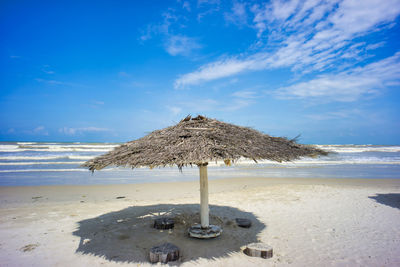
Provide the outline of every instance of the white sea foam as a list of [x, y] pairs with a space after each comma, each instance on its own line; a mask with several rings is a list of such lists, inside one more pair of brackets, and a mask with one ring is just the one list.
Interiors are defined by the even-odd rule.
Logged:
[[84, 160], [89, 160], [94, 158], [96, 156], [68, 156], [69, 159]]
[[95, 157], [94, 155], [92, 156], [75, 156], [71, 155], [67, 156], [61, 156], [63, 155], [59, 156], [0, 156], [0, 160], [44, 160], [48, 160], [67, 159], [85, 160], [89, 160]]
[[285, 165], [296, 166], [296, 165], [300, 166], [301, 165], [333, 165], [352, 164], [372, 164], [376, 165], [383, 164], [395, 164], [400, 165], [400, 161], [385, 161], [359, 160], [353, 160], [341, 161], [337, 160], [339, 161], [299, 161], [284, 163], [276, 163], [274, 164]]
[[[17, 142], [18, 145], [12, 144], [4, 144], [0, 145], [0, 152], [14, 152], [33, 151], [66, 152], [107, 152], [120, 145], [118, 144], [99, 144], [77, 143], [45, 143], [23, 142]], [[343, 153], [351, 153], [374, 152], [400, 152], [400, 146], [387, 146], [365, 145], [315, 145], [318, 147], [325, 150], [330, 152]]]
[[327, 151], [339, 153], [353, 153], [372, 152], [400, 152], [400, 146], [383, 146], [363, 145], [316, 145], [316, 147], [320, 148]]
[[57, 165], [61, 164], [68, 165], [82, 164], [86, 161], [79, 161], [61, 162], [57, 161], [53, 162], [37, 161], [35, 162], [0, 162], [0, 166], [9, 166], [28, 165], [52, 165], [57, 164]]
[[17, 151], [19, 146], [17, 145], [0, 145], [0, 152], [6, 152]]
[[0, 150], [0, 152], [24, 152], [28, 151], [37, 152], [107, 152], [111, 150], [112, 149], [90, 149], [70, 148], [50, 148], [46, 149], [32, 148], [34, 149], [28, 148], [19, 148], [17, 149], [4, 151]]
[[[324, 157], [312, 159], [305, 158], [301, 159], [291, 162], [281, 162], [281, 163], [273, 161], [265, 160], [260, 160], [256, 162], [259, 164], [287, 166], [291, 166], [318, 165], [323, 165], [356, 164], [393, 164], [400, 165], [400, 158], [396, 157], [388, 158], [366, 157], [361, 157], [343, 158], [335, 160], [328, 160]], [[254, 165], [255, 163], [253, 160], [241, 159], [233, 164], [236, 166], [242, 166]], [[212, 162], [209, 163], [209, 166], [221, 166], [226, 165], [221, 161], [216, 162], [218, 163]]]
[[11, 152], [38, 151], [42, 152], [46, 151], [51, 152], [107, 152], [118, 146], [118, 144], [91, 144], [69, 143], [45, 143], [23, 142], [19, 142], [16, 144], [6, 144], [4, 143], [0, 145], [0, 152]]
[[[13, 173], [32, 172], [89, 172], [89, 170], [84, 168], [80, 168], [80, 169], [75, 168], [73, 169], [26, 169], [8, 170], [0, 170], [0, 173]], [[121, 170], [120, 168], [104, 168], [106, 169], [102, 169], [102, 172], [106, 171], [110, 171]]]
[[0, 173], [11, 173], [32, 172], [84, 172], [82, 171], [88, 172], [88, 170], [86, 169], [21, 169], [17, 170], [0, 170]]

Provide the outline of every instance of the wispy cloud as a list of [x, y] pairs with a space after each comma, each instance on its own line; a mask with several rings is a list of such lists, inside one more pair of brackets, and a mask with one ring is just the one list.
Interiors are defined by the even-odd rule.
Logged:
[[230, 12], [225, 12], [224, 14], [224, 18], [227, 23], [231, 23], [239, 26], [246, 25], [247, 23], [247, 19], [248, 17], [246, 9], [246, 3], [234, 2]]
[[372, 44], [366, 46], [366, 50], [374, 50], [378, 48], [382, 47], [386, 44], [383, 40], [382, 42], [380, 42]]
[[[174, 28], [183, 28], [184, 26], [181, 21], [182, 17], [177, 15], [172, 10], [168, 10], [162, 14], [163, 18], [161, 23], [157, 24], [151, 24], [147, 25], [146, 29], [144, 30], [139, 38], [142, 42], [146, 41], [156, 36], [161, 36], [163, 40], [163, 45], [167, 53], [173, 56], [181, 55], [184, 56], [190, 56], [194, 50], [200, 49], [202, 47], [196, 38], [190, 37], [186, 35], [182, 34], [175, 34]], [[189, 3], [185, 2], [182, 7], [186, 9], [190, 7]]]
[[217, 79], [227, 77], [243, 72], [247, 70], [257, 70], [265, 68], [264, 54], [256, 54], [262, 58], [250, 57], [244, 60], [241, 60], [237, 58], [229, 58], [218, 61], [205, 65], [201, 67], [196, 71], [183, 75], [175, 80], [174, 87], [177, 88], [181, 88], [187, 85], [194, 85], [203, 82]]
[[[328, 69], [335, 69], [339, 62], [346, 62], [349, 66], [359, 64], [361, 60], [367, 58], [366, 52], [375, 46], [362, 41], [355, 47], [353, 43], [355, 39], [384, 29], [393, 22], [400, 13], [400, 4], [398, 0], [390, 0], [384, 1], [376, 0], [354, 1], [349, 0], [328, 2], [312, 0], [302, 1], [292, 0], [294, 1], [272, 1], [264, 5], [253, 5], [251, 9], [253, 13], [253, 27], [257, 30], [258, 36], [263, 43], [266, 38], [267, 42], [256, 52], [252, 51], [248, 56], [234, 56], [222, 59], [203, 65], [198, 70], [182, 75], [175, 80], [175, 87], [183, 87], [189, 85], [193, 85], [238, 74], [247, 71], [280, 68], [287, 67], [294, 71], [302, 73], [313, 72], [321, 72]], [[263, 51], [268, 48], [268, 52]]]
[[237, 91], [232, 94], [232, 96], [245, 99], [253, 99], [258, 97], [258, 96], [257, 92], [249, 90], [244, 90], [240, 91]]
[[96, 100], [92, 100], [87, 104], [85, 105], [88, 106], [91, 108], [92, 108], [96, 109], [101, 107], [105, 104], [104, 101]]
[[393, 56], [349, 71], [341, 72], [337, 74], [321, 75], [314, 79], [304, 82], [297, 83], [289, 86], [280, 88], [275, 92], [278, 97], [285, 98], [323, 98], [327, 101], [341, 101], [346, 102], [358, 100], [362, 96], [377, 94], [383, 88], [395, 85], [400, 85], [400, 51]]
[[223, 111], [236, 111], [247, 107], [255, 103], [256, 102], [252, 99], [248, 98], [234, 98], [233, 100], [221, 106], [220, 110]]
[[128, 73], [124, 71], [120, 71], [119, 73], [118, 71], [118, 76], [121, 77], [128, 78], [132, 76]]
[[37, 82], [44, 83], [52, 85], [64, 85], [67, 83], [60, 81], [55, 80], [51, 80], [45, 79], [37, 78], [35, 79]]
[[240, 110], [249, 106], [256, 103], [256, 99], [260, 97], [257, 92], [248, 90], [241, 91], [237, 91], [223, 99], [203, 98], [198, 98], [195, 100], [189, 98], [184, 101], [180, 101], [176, 103], [172, 106], [168, 105], [166, 107], [171, 114], [175, 115], [189, 113], [197, 113], [202, 114], [210, 112], [231, 112], [235, 111]]
[[201, 48], [201, 46], [197, 41], [196, 39], [181, 35], [172, 35], [167, 37], [167, 39], [165, 43], [165, 48], [168, 53], [173, 56], [180, 55], [188, 56], [192, 54], [193, 50], [195, 50]]
[[53, 74], [56, 72], [52, 70], [50, 66], [51, 65], [43, 65], [42, 71], [47, 74]]
[[57, 80], [49, 79], [36, 78], [35, 81], [45, 84], [55, 86], [63, 86], [78, 87], [82, 87], [87, 88], [90, 87], [82, 84], [81, 84], [69, 82], [61, 81]]
[[221, 1], [219, 0], [197, 0], [197, 2], [198, 6], [207, 4], [208, 5], [219, 5]]
[[201, 22], [206, 16], [211, 15], [215, 13], [220, 11], [221, 0], [198, 0], [197, 3], [197, 7], [199, 11], [199, 12], [197, 15], [197, 21]]
[[66, 135], [81, 135], [88, 132], [107, 132], [112, 130], [106, 128], [90, 127], [73, 128], [69, 127], [64, 127], [59, 129], [59, 132]]
[[365, 110], [355, 109], [343, 109], [341, 110], [340, 110], [329, 112], [314, 114], [309, 114], [305, 115], [306, 118], [319, 121], [333, 120], [337, 119], [341, 120], [343, 119], [347, 119], [351, 117], [356, 117], [365, 116], [366, 112]]
[[153, 24], [149, 24], [145, 27], [146, 28], [141, 30], [141, 35], [139, 36], [139, 40], [143, 41], [143, 42], [153, 38], [153, 37], [161, 34], [162, 35], [167, 35], [171, 34], [171, 29], [170, 31], [171, 26], [175, 24], [178, 20], [180, 18], [171, 11], [173, 10], [169, 10], [162, 13], [162, 22], [160, 23]]
[[25, 131], [25, 133], [32, 135], [39, 135], [48, 136], [49, 134], [49, 133], [45, 127], [43, 126], [38, 126], [36, 127], [32, 130]]
[[182, 108], [181, 107], [173, 106], [166, 106], [167, 108], [174, 116], [180, 114], [182, 112]]
[[181, 3], [182, 7], [181, 5], [182, 9], [183, 9], [189, 12], [191, 11], [191, 5], [189, 1], [183, 1], [179, 0], [176, 2]]

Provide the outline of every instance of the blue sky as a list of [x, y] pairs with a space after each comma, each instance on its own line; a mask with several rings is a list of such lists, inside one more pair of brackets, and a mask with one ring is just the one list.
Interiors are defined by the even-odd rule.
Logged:
[[291, 138], [301, 134], [300, 142], [327, 144], [400, 144], [400, 0], [326, 1], [313, 0], [301, 1], [214, 1], [22, 1], [14, 0], [0, 2], [0, 141], [97, 141], [120, 142], [136, 139], [151, 131], [177, 123], [188, 114], [201, 114], [228, 122], [255, 128], [273, 136], [285, 136]]

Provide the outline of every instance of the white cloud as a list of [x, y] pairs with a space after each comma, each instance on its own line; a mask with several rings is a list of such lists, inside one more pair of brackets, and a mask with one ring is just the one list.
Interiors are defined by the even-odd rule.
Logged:
[[91, 102], [93, 102], [93, 104], [98, 105], [104, 105], [104, 102], [103, 101], [99, 101], [95, 100]]
[[246, 98], [237, 98], [232, 101], [224, 105], [220, 108], [220, 110], [225, 111], [236, 111], [246, 107], [249, 106], [254, 103], [254, 100]]
[[181, 113], [182, 112], [182, 108], [175, 106], [166, 106], [169, 111], [174, 115], [177, 115]]
[[[152, 38], [157, 35], [162, 37], [164, 49], [172, 56], [180, 55], [187, 56], [191, 55], [193, 50], [199, 49], [202, 47], [195, 38], [180, 34], [175, 34], [176, 28], [180, 29], [186, 27], [182, 22], [183, 18], [175, 13], [173, 9], [170, 9], [162, 14], [163, 20], [160, 24], [151, 24], [147, 25], [145, 30], [142, 30], [142, 34], [139, 38], [142, 42], [146, 41]], [[190, 12], [190, 6], [188, 2], [184, 2], [182, 8], [189, 9]]]
[[205, 4], [210, 5], [218, 5], [220, 4], [220, 0], [199, 0], [197, 1], [198, 5], [198, 6], [205, 5]]
[[222, 109], [222, 110], [231, 111], [235, 111], [244, 108], [253, 104], [257, 101], [255, 100], [260, 97], [258, 93], [256, 91], [252, 90], [242, 90], [232, 93], [233, 99], [226, 104]]
[[271, 5], [267, 6], [267, 9], [270, 9], [270, 12], [265, 12], [272, 17], [272, 18], [280, 20], [285, 20], [290, 16], [291, 16], [297, 7], [299, 3], [299, 0], [285, 1], [280, 0], [276, 0], [271, 2]]
[[180, 55], [182, 55], [187, 56], [191, 54], [193, 50], [195, 50], [201, 48], [201, 45], [193, 38], [181, 35], [173, 35], [168, 37], [165, 44], [165, 48], [168, 53], [173, 56]]
[[44, 130], [46, 128], [43, 126], [39, 126], [35, 128], [34, 131], [35, 132], [39, 132]]
[[95, 108], [95, 109], [99, 108], [105, 104], [104, 101], [95, 100], [91, 100], [87, 106], [89, 106], [91, 108]]
[[351, 109], [347, 110], [345, 109], [329, 112], [324, 113], [312, 114], [305, 115], [305, 117], [314, 120], [318, 120], [323, 121], [327, 120], [344, 119], [352, 117], [359, 117], [366, 114], [366, 111], [355, 108], [356, 109]]
[[374, 50], [378, 48], [382, 47], [387, 43], [383, 41], [381, 42], [380, 42], [372, 44], [366, 46], [366, 50]]
[[257, 93], [249, 90], [247, 91], [238, 91], [229, 96], [224, 97], [223, 99], [201, 98], [194, 99], [190, 97], [184, 100], [181, 100], [172, 105], [167, 105], [166, 107], [173, 115], [186, 114], [202, 114], [210, 112], [222, 112], [226, 111], [230, 112], [239, 110], [249, 106], [255, 103], [257, 97]]
[[322, 75], [309, 81], [303, 82], [280, 88], [276, 92], [276, 96], [283, 98], [322, 98], [326, 101], [337, 101], [348, 102], [357, 100], [363, 96], [377, 94], [383, 88], [400, 84], [400, 51], [393, 56], [386, 58], [377, 62], [369, 64], [363, 67], [356, 68], [349, 71], [345, 71], [337, 74]]
[[35, 79], [37, 82], [44, 83], [52, 85], [63, 85], [67, 83], [55, 80], [49, 80], [38, 78]]
[[[250, 50], [251, 54], [247, 56], [234, 56], [206, 64], [194, 71], [180, 76], [175, 81], [175, 88], [187, 86], [235, 75], [247, 71], [288, 67], [293, 71], [302, 73], [319, 72], [330, 69], [340, 68], [344, 60], [350, 66], [358, 63], [369, 56], [366, 52], [370, 49], [375, 49], [384, 44], [375, 45], [364, 42], [357, 47], [352, 43], [355, 39], [383, 29], [395, 20], [400, 13], [400, 0], [371, 0], [357, 1], [349, 0], [328, 2], [315, 0], [301, 1], [296, 0], [290, 1], [276, 0], [262, 6], [254, 5], [251, 9], [254, 15], [253, 26], [258, 32], [258, 36], [267, 40], [264, 46], [259, 47], [259, 51]], [[267, 47], [270, 52], [261, 52]]]
[[182, 5], [182, 8], [185, 9], [190, 12], [191, 10], [190, 3], [188, 1], [184, 1]]
[[32, 132], [33, 134], [42, 135], [48, 136], [49, 134], [47, 130], [46, 130], [44, 126], [39, 126], [35, 128], [35, 130], [34, 128]]
[[226, 12], [224, 13], [224, 17], [226, 22], [231, 23], [238, 25], [243, 25], [247, 24], [247, 19], [246, 4], [244, 3], [234, 2], [230, 12]]
[[241, 60], [234, 58], [225, 59], [218, 61], [202, 66], [199, 70], [183, 75], [175, 81], [174, 88], [181, 88], [187, 85], [199, 84], [201, 82], [213, 80], [230, 76], [240, 73], [247, 70], [253, 70], [260, 69], [264, 68], [263, 54], [258, 54], [262, 58], [258, 59], [255, 57], [249, 58], [245, 60]]
[[43, 69], [42, 71], [47, 74], [53, 74], [56, 72], [49, 70], [47, 70]]
[[50, 65], [43, 65], [42, 71], [47, 74], [53, 74], [56, 72], [52, 70]]
[[67, 82], [55, 80], [44, 79], [40, 78], [36, 78], [35, 80], [40, 83], [41, 83], [53, 86], [64, 86], [77, 87], [81, 87], [88, 88], [88, 86], [82, 84]]
[[249, 99], [253, 99], [258, 97], [256, 92], [255, 91], [247, 90], [243, 90], [241, 91], [237, 91], [232, 94], [232, 96], [240, 98]]
[[119, 73], [118, 71], [118, 76], [121, 77], [127, 78], [132, 76], [128, 73], [124, 71], [120, 71]]
[[90, 127], [74, 128], [68, 127], [64, 127], [59, 129], [59, 132], [68, 135], [81, 135], [87, 132], [105, 132], [110, 131], [110, 130], [106, 128]]
[[188, 101], [183, 101], [179, 103], [179, 106], [181, 106], [183, 110], [189, 110], [190, 112], [197, 113], [202, 113], [211, 111], [216, 110], [220, 106], [219, 102], [213, 99], [207, 98], [203, 99], [195, 99], [197, 100], [190, 99], [186, 100]]
[[142, 28], [141, 33], [140, 37], [139, 35], [139, 40], [143, 42], [148, 40], [159, 34], [167, 36], [171, 34], [171, 27], [178, 22], [179, 18], [180, 17], [176, 16], [172, 10], [168, 10], [168, 11], [162, 13], [163, 20], [161, 23], [157, 24], [148, 24], [144, 30]]

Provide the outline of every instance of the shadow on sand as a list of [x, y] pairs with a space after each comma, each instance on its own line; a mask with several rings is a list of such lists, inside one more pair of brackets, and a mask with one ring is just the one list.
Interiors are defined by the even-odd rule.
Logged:
[[398, 193], [390, 193], [388, 194], [376, 194], [376, 196], [369, 196], [369, 198], [373, 199], [377, 202], [391, 207], [400, 209], [400, 194]]
[[[262, 223], [251, 213], [242, 211], [234, 207], [210, 205], [210, 224], [221, 225], [224, 232], [217, 238], [206, 240], [193, 239], [189, 237], [187, 231], [190, 226], [200, 221], [200, 216], [196, 212], [199, 208], [199, 204], [162, 205], [136, 206], [105, 214], [98, 217], [78, 222], [80, 228], [72, 234], [81, 237], [77, 252], [104, 257], [108, 260], [118, 262], [148, 262], [148, 254], [151, 247], [167, 242], [173, 243], [179, 247], [181, 256], [178, 262], [172, 264], [204, 258], [211, 259], [226, 257], [231, 253], [240, 251], [241, 246], [257, 241], [257, 236], [266, 226]], [[154, 219], [159, 217], [171, 217], [175, 219], [175, 227], [171, 230], [158, 230], [153, 227]], [[235, 222], [235, 218], [246, 218], [252, 220], [252, 226], [248, 228], [238, 227]]]

